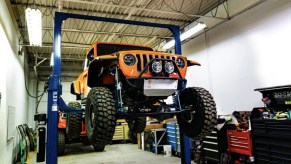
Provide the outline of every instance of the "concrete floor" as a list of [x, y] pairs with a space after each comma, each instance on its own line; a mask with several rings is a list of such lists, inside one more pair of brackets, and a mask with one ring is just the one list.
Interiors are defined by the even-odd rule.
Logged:
[[[145, 151], [138, 149], [136, 144], [126, 143], [128, 144], [114, 144], [105, 146], [105, 151], [101, 152], [94, 152], [92, 146], [84, 146], [80, 143], [74, 144], [66, 145], [66, 151], [64, 156], [58, 157], [58, 164], [177, 164], [181, 163], [181, 159], [173, 156], [169, 157], [165, 157], [161, 154], [157, 155], [151, 152]], [[32, 154], [27, 162], [29, 164], [36, 164], [36, 159], [36, 153]], [[41, 163], [37, 163], [38, 164], [43, 164]]]

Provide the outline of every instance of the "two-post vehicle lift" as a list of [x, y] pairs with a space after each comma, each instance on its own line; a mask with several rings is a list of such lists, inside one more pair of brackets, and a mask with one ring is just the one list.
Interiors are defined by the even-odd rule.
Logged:
[[[65, 111], [69, 109], [61, 97], [62, 93], [61, 76], [61, 29], [63, 21], [64, 21], [70, 18], [74, 19], [78, 19], [96, 21], [101, 21], [106, 22], [127, 24], [134, 25], [146, 26], [169, 29], [173, 34], [175, 41], [175, 53], [181, 55], [181, 49], [180, 30], [179, 26], [172, 25], [137, 21], [117, 19], [84, 15], [73, 14], [57, 12], [55, 13], [54, 26], [53, 59], [54, 63], [52, 70], [52, 74], [49, 78], [47, 115], [48, 113], [47, 124], [47, 133], [46, 164], [56, 164], [57, 162], [58, 126], [58, 111]], [[181, 144], [181, 164], [191, 164], [190, 151], [190, 143], [189, 138], [180, 131]], [[70, 109], [70, 112], [76, 113], [81, 111], [79, 110]]]

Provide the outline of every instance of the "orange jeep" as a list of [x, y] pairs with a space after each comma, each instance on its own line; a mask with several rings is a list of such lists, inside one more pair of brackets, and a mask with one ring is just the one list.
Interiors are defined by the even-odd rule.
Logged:
[[[194, 61], [187, 60], [185, 56], [154, 51], [152, 48], [138, 45], [130, 45], [115, 43], [102, 43], [96, 42], [88, 49], [84, 65], [84, 70], [78, 78], [71, 84], [71, 93], [75, 95], [85, 106], [85, 124], [87, 136], [95, 151], [103, 151], [106, 144], [110, 143], [115, 130], [116, 118], [125, 118], [129, 124], [130, 131], [137, 133], [143, 132], [146, 125], [146, 116], [153, 117], [161, 121], [176, 115], [180, 128], [184, 134], [190, 137], [200, 136], [204, 136], [211, 132], [216, 123], [216, 107], [212, 97], [208, 91], [202, 88], [193, 87], [186, 88], [186, 75], [187, 67], [200, 64]], [[165, 101], [169, 97], [173, 98]]]

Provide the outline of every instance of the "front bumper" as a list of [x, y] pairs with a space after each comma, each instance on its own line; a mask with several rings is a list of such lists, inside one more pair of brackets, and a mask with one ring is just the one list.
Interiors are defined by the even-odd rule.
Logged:
[[126, 81], [128, 85], [135, 88], [140, 91], [144, 93], [145, 96], [169, 96], [173, 94], [178, 90], [179, 91], [185, 88], [186, 88], [186, 86], [187, 80], [185, 79], [163, 78], [165, 77], [152, 77], [150, 78], [126, 78]]

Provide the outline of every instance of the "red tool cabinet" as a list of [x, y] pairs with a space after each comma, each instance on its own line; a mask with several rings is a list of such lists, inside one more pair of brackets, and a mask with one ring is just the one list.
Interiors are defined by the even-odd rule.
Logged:
[[253, 156], [252, 147], [252, 143], [251, 136], [250, 132], [242, 132], [234, 130], [227, 130], [227, 131], [228, 149], [230, 153], [236, 153], [249, 156]]

